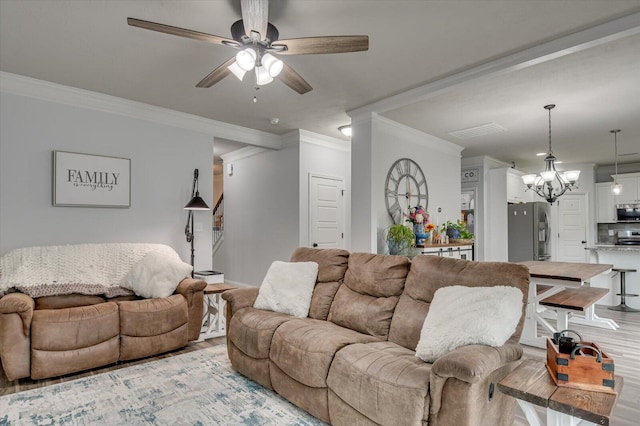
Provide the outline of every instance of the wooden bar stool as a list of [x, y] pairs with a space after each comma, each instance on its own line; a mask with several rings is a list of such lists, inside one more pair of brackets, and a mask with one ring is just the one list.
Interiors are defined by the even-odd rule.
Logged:
[[621, 303], [616, 306], [608, 307], [608, 309], [613, 310], [627, 312], [640, 312], [640, 309], [633, 308], [626, 305], [626, 297], [637, 297], [639, 294], [630, 294], [626, 293], [625, 274], [629, 272], [637, 272], [637, 269], [623, 268], [612, 268], [612, 272], [613, 271], [619, 272], [620, 276], [620, 280], [621, 286], [620, 293], [615, 294], [621, 296]]

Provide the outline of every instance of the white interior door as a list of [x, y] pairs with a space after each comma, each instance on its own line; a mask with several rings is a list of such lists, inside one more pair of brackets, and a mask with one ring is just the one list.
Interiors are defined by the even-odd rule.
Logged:
[[309, 210], [310, 214], [309, 223], [309, 242], [312, 247], [323, 248], [345, 248], [344, 230], [345, 226], [344, 187], [344, 180], [341, 178], [329, 177], [310, 174], [309, 199], [310, 203]]
[[587, 206], [585, 194], [564, 194], [558, 201], [558, 216], [559, 220], [558, 231], [558, 252], [557, 261], [566, 262], [578, 262], [583, 263], [587, 262], [587, 251], [585, 250], [587, 239]]

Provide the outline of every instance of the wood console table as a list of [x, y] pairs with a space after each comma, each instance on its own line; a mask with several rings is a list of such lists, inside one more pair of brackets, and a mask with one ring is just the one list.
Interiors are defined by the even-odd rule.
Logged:
[[[551, 333], [562, 330], [567, 328], [569, 319], [568, 312], [572, 313], [571, 321], [586, 325], [612, 329], [617, 329], [618, 325], [612, 320], [598, 317], [595, 313], [593, 304], [604, 295], [600, 289], [590, 289], [584, 285], [593, 277], [611, 271], [612, 264], [597, 264], [562, 262], [527, 261], [519, 263], [528, 267], [530, 274], [530, 283], [525, 322], [520, 342], [527, 345], [545, 348], [546, 339], [538, 335], [538, 324], [542, 325]], [[585, 300], [580, 306], [565, 304], [560, 308], [555, 304], [557, 315], [556, 327], [549, 323], [541, 314], [545, 307], [540, 305], [543, 300], [553, 302], [545, 304], [548, 309], [554, 307], [553, 296], [567, 290], [575, 290], [573, 296], [584, 290]], [[544, 291], [538, 292], [538, 286], [547, 286]], [[577, 317], [578, 313], [583, 316]], [[571, 291], [564, 294], [569, 295]]]
[[[498, 388], [502, 393], [516, 398], [518, 403], [531, 426], [540, 426], [544, 424], [539, 417], [534, 407], [537, 406], [546, 408], [546, 426], [571, 426], [588, 424], [609, 426], [611, 415], [617, 399], [617, 394], [575, 389], [556, 386], [548, 372], [544, 361], [531, 359], [527, 359], [498, 384]], [[623, 378], [616, 375], [616, 390], [619, 394], [623, 385]]]

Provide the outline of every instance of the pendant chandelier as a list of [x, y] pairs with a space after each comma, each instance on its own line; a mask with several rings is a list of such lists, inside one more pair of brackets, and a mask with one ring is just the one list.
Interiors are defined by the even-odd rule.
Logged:
[[531, 174], [522, 176], [523, 182], [527, 186], [527, 190], [532, 190], [541, 197], [551, 204], [554, 202], [567, 191], [578, 188], [578, 178], [581, 171], [575, 170], [563, 172], [558, 172], [555, 167], [556, 157], [553, 155], [551, 141], [551, 110], [557, 105], [551, 104], [543, 107], [548, 110], [549, 118], [549, 147], [548, 152], [545, 158], [545, 170], [539, 174]]
[[622, 191], [622, 185], [617, 182], [618, 172], [618, 164], [617, 141], [617, 134], [622, 130], [618, 129], [614, 129], [609, 132], [614, 134], [615, 157], [615, 174], [614, 183], [612, 187], [612, 193], [615, 195], [619, 195]]

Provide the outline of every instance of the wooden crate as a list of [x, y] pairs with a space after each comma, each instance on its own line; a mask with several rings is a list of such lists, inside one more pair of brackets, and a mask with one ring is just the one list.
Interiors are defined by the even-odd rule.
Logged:
[[576, 354], [573, 360], [569, 354], [560, 353], [556, 344], [554, 344], [552, 339], [547, 338], [547, 368], [553, 380], [557, 386], [562, 386], [579, 389], [597, 391], [611, 393], [617, 393], [615, 389], [614, 368], [614, 361], [596, 344], [592, 342], [580, 342], [581, 344], [592, 346], [601, 352], [602, 356], [602, 361], [597, 363], [596, 352], [587, 348], [582, 351], [584, 355]]

